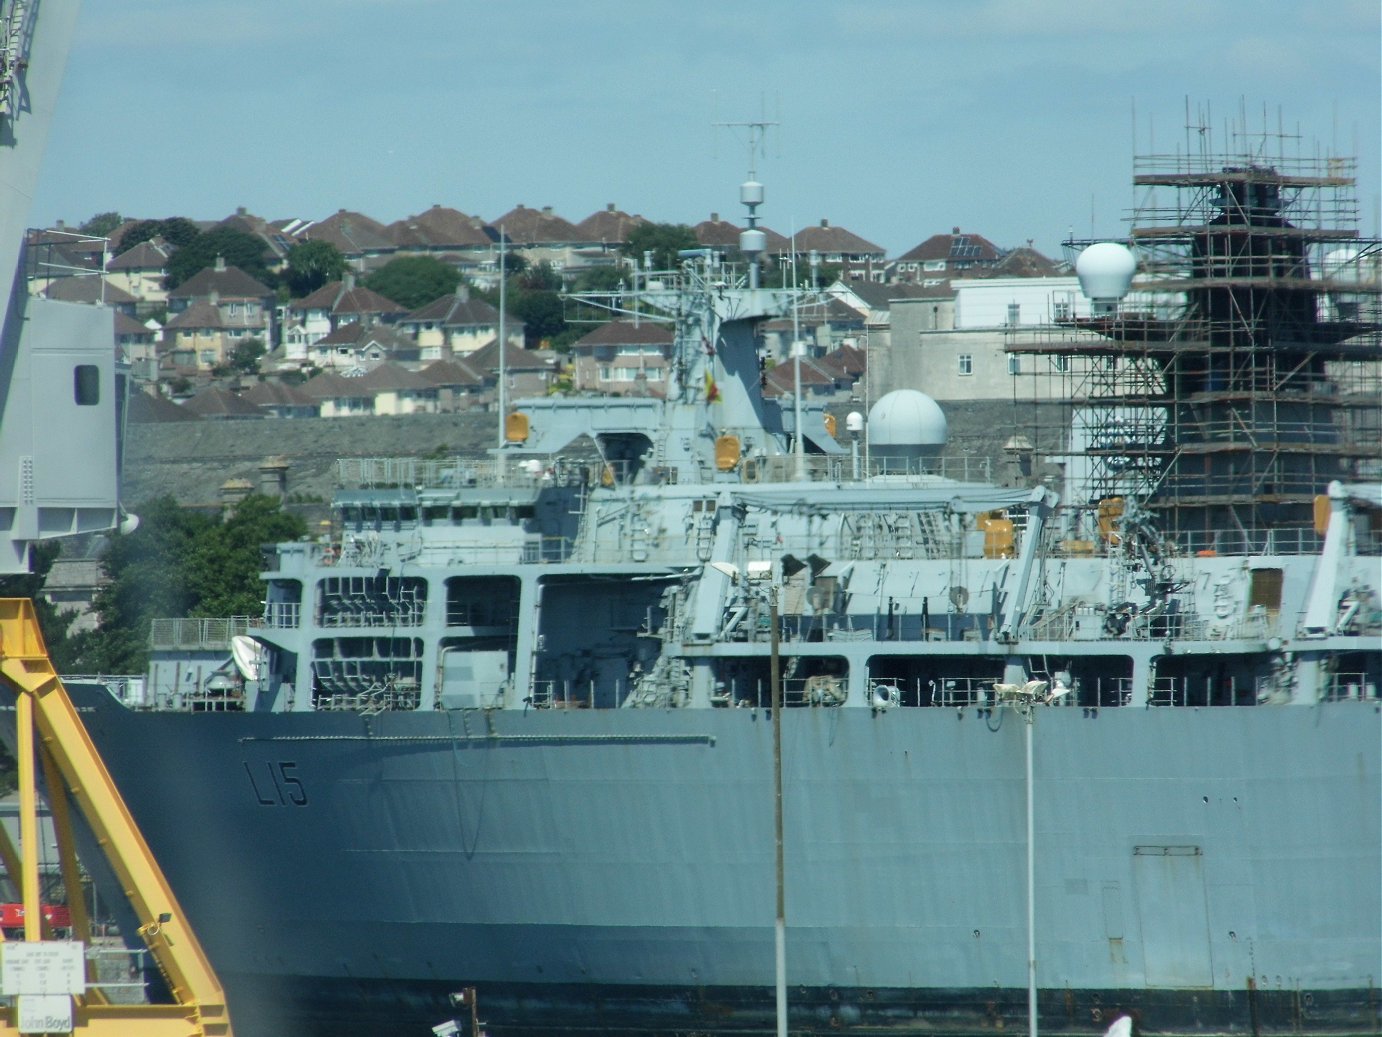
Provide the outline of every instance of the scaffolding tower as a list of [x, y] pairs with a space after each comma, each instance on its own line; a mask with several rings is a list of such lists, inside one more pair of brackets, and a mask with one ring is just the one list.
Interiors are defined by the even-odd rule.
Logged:
[[[1244, 546], [1294, 534], [1301, 550], [1313, 547], [1314, 503], [1332, 481], [1377, 481], [1382, 469], [1382, 241], [1359, 236], [1354, 159], [1286, 156], [1294, 136], [1229, 134], [1232, 147], [1213, 150], [1208, 132], [1195, 128], [1184, 151], [1136, 157], [1133, 182], [1141, 192], [1127, 242], [1138, 259], [1138, 275], [1116, 312], [1055, 319], [1047, 326], [1011, 332], [1006, 351], [1034, 357], [1024, 368], [1046, 384], [1027, 379], [1031, 400], [1064, 399], [1063, 413], [1033, 405], [1032, 442], [1060, 443], [1054, 460], [1065, 464], [1065, 500], [1089, 505], [1113, 497], [1136, 497], [1159, 513], [1161, 527], [1189, 547], [1210, 548], [1230, 536]], [[1092, 242], [1071, 240], [1065, 244], [1072, 257]]]

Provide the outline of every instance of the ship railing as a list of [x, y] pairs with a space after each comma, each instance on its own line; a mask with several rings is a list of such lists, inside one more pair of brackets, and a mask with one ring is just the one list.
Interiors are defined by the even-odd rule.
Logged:
[[1323, 697], [1327, 701], [1377, 700], [1379, 696], [1379, 686], [1376, 675], [1363, 672], [1336, 672], [1330, 676]]
[[280, 629], [295, 629], [300, 625], [301, 604], [296, 602], [266, 602], [265, 610], [258, 623], [260, 627]]
[[152, 621], [149, 638], [149, 648], [156, 650], [228, 649], [233, 636], [246, 634], [252, 621], [247, 615], [222, 618], [157, 618]]

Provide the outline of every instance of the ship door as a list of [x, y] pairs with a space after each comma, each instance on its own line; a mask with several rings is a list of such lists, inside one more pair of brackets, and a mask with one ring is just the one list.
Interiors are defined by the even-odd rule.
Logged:
[[1143, 845], [1134, 847], [1133, 874], [1140, 917], [1146, 986], [1151, 987], [1180, 988], [1208, 988], [1212, 986], [1212, 966], [1209, 944], [1209, 931], [1201, 847], [1185, 845]]

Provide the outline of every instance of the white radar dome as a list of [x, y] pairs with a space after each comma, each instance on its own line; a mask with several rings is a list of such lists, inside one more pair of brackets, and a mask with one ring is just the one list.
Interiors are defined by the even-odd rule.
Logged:
[[948, 441], [948, 423], [940, 407], [934, 399], [917, 390], [901, 389], [885, 394], [870, 410], [867, 423], [869, 447], [872, 456], [885, 461], [885, 469], [895, 467], [910, 470], [916, 466], [912, 463], [922, 458], [938, 454]]
[[1112, 312], [1116, 307], [1117, 302], [1128, 293], [1137, 264], [1136, 256], [1126, 246], [1113, 242], [1098, 242], [1084, 249], [1076, 260], [1075, 269], [1084, 295], [1095, 303], [1095, 312]]

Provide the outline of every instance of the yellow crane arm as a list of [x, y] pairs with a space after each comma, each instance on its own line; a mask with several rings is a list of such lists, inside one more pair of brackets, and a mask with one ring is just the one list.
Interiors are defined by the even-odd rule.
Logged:
[[[159, 1037], [164, 1033], [181, 1037], [230, 1037], [231, 1030], [224, 992], [167, 881], [132, 818], [49, 659], [31, 600], [0, 598], [0, 675], [16, 690], [22, 826], [35, 828], [21, 833], [25, 861], [21, 865], [26, 913], [26, 940], [37, 940], [41, 910], [38, 904], [34, 773], [33, 730], [35, 723], [42, 746], [105, 853], [140, 924], [139, 931], [167, 981], [176, 1005], [110, 1005], [87, 1003], [78, 1006], [75, 1018], [83, 1033]], [[16, 1032], [13, 1008], [0, 1019], [0, 1034]], [[62, 790], [50, 789], [50, 796], [59, 796]]]

